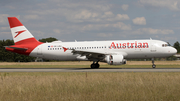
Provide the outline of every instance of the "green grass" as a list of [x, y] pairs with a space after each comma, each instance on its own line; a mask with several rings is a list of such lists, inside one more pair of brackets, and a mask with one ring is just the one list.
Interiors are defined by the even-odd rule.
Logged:
[[26, 100], [31, 101], [73, 101], [93, 101], [91, 100], [98, 101], [154, 101], [178, 101], [180, 98], [179, 93], [180, 95], [180, 73], [151, 73], [153, 72], [145, 73], [89, 73], [83, 72], [77, 73], [73, 72], [67, 73], [45, 73], [39, 72], [41, 73], [0, 73], [1, 77], [0, 82], [0, 100], [3, 101], [21, 100], [26, 101]]

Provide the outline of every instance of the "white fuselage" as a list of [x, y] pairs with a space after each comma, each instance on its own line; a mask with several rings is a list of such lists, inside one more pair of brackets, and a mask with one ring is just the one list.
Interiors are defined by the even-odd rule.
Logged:
[[[113, 41], [97, 41], [77, 42], [64, 42], [58, 41], [50, 43], [44, 43], [35, 48], [31, 53], [30, 56], [36, 57], [40, 57], [46, 59], [60, 60], [65, 61], [70, 60], [68, 61], [84, 60], [88, 60], [85, 58], [80, 58], [78, 54], [74, 54], [72, 53], [73, 49], [82, 51], [86, 51], [96, 53], [100, 53], [112, 55], [121, 54], [125, 59], [142, 58], [154, 58], [167, 57], [173, 55], [177, 52], [173, 47], [169, 46], [167, 46], [167, 43], [162, 41], [156, 40], [115, 40]], [[65, 47], [69, 49], [67, 51], [63, 51], [65, 50], [61, 47]]]

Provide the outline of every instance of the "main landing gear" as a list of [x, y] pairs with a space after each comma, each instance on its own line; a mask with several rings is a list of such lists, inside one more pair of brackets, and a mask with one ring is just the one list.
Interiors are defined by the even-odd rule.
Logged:
[[91, 65], [91, 67], [92, 69], [99, 68], [100, 64], [99, 66], [98, 62], [95, 63], [94, 61]]
[[152, 58], [152, 68], [156, 68], [156, 65], [154, 63], [154, 58]]

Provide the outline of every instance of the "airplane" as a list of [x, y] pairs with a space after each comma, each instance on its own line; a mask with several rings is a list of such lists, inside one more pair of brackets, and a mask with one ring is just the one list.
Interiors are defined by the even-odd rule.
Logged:
[[19, 20], [15, 17], [8, 17], [8, 19], [11, 31], [15, 45], [7, 46], [5, 46], [5, 50], [29, 56], [52, 60], [69, 61], [93, 61], [93, 63], [89, 66], [92, 68], [98, 68], [100, 67], [99, 62], [104, 62], [110, 65], [121, 65], [126, 64], [127, 59], [145, 59], [149, 58], [152, 59], [152, 68], [156, 68], [156, 66], [154, 63], [154, 58], [162, 58], [171, 56], [177, 53], [176, 49], [170, 46], [166, 42], [158, 40], [151, 40], [153, 39], [145, 40], [120, 40], [98, 41], [94, 41], [68, 42], [56, 41], [49, 43], [44, 43], [40, 42], [34, 38], [34, 37]]

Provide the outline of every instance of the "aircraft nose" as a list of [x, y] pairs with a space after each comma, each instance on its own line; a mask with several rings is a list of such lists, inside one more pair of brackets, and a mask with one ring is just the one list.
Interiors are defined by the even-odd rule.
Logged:
[[176, 49], [172, 47], [170, 52], [173, 54], [176, 54], [177, 52], [177, 50]]

